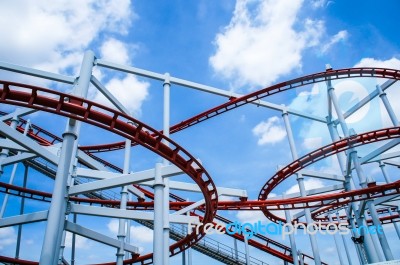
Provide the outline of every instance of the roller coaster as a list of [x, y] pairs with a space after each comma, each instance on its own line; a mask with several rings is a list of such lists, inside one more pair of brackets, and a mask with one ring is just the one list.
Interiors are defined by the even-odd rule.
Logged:
[[[400, 237], [398, 198], [400, 194], [400, 180], [391, 180], [387, 167], [397, 169], [400, 165], [396, 160], [400, 155], [396, 148], [400, 141], [400, 125], [386, 91], [400, 79], [400, 70], [369, 67], [364, 68], [334, 69], [328, 67], [325, 71], [282, 82], [244, 95], [129, 66], [121, 65], [95, 58], [94, 52], [87, 51], [84, 56], [79, 76], [72, 77], [11, 64], [0, 61], [0, 71], [44, 79], [70, 87], [69, 93], [14, 81], [0, 81], [0, 103], [4, 106], [15, 106], [11, 112], [2, 112], [0, 118], [1, 150], [0, 157], [1, 173], [5, 174], [4, 166], [14, 167], [8, 182], [0, 181], [1, 203], [0, 228], [15, 226], [20, 230], [25, 225], [37, 222], [45, 222], [40, 260], [33, 261], [20, 259], [20, 232], [17, 240], [15, 256], [0, 254], [0, 264], [77, 264], [73, 255], [69, 261], [64, 254], [66, 231], [104, 244], [117, 256], [115, 261], [105, 261], [101, 264], [169, 264], [169, 257], [182, 253], [182, 264], [190, 263], [190, 250], [194, 249], [225, 264], [268, 264], [248, 254], [250, 247], [277, 258], [278, 262], [297, 264], [329, 264], [321, 258], [316, 234], [309, 234], [312, 253], [308, 254], [299, 251], [294, 234], [289, 235], [290, 245], [286, 245], [261, 234], [248, 238], [245, 228], [235, 234], [227, 228], [233, 222], [224, 216], [224, 211], [261, 211], [271, 223], [308, 225], [319, 222], [322, 230], [329, 231], [333, 224], [350, 227], [351, 236], [341, 235], [345, 253], [337, 253], [340, 264], [370, 264], [395, 260], [396, 256], [387, 237], [387, 227], [394, 226], [399, 241]], [[272, 177], [266, 178], [257, 198], [248, 198], [246, 190], [216, 186], [206, 165], [170, 137], [172, 135], [248, 104], [271, 109], [281, 112], [293, 161], [285, 166], [281, 166]], [[164, 90], [163, 128], [158, 130], [133, 117], [127, 108], [92, 74], [94, 66], [151, 79], [161, 82]], [[170, 127], [170, 85], [177, 85], [228, 98], [226, 102], [196, 115]], [[274, 95], [287, 93], [299, 88], [307, 88], [316, 84], [326, 84], [328, 117], [320, 117], [264, 100]], [[326, 124], [329, 132], [330, 143], [300, 157], [297, 150], [289, 115]], [[364, 132], [357, 132], [347, 124], [346, 119], [373, 101], [380, 101], [393, 125]], [[334, 81], [349, 80], [380, 80], [370, 93], [347, 110], [343, 110], [335, 93]], [[119, 231], [116, 239], [78, 224], [74, 221], [78, 215], [119, 219]], [[132, 221], [153, 229], [153, 253], [141, 254], [138, 248], [130, 243], [129, 227]], [[163, 162], [155, 162], [154, 168], [136, 172], [130, 172], [131, 150], [140, 146], [157, 155]], [[80, 135], [85, 134], [83, 124], [90, 125], [120, 137], [124, 141], [87, 145], [79, 143]], [[34, 113], [39, 116], [44, 113], [51, 114], [64, 121], [66, 128], [62, 136], [32, 123], [24, 117]], [[26, 188], [27, 168], [32, 168], [54, 181], [53, 193]], [[219, 225], [223, 227], [224, 236], [244, 243], [245, 248], [243, 252], [210, 238], [205, 228], [215, 228]], [[319, 172], [312, 168], [317, 162], [331, 157], [338, 160], [338, 174]], [[91, 84], [113, 104], [112, 108], [87, 99]], [[306, 191], [304, 176], [330, 181], [336, 184]], [[297, 183], [299, 192], [295, 194], [275, 194], [289, 178]], [[27, 200], [37, 201], [46, 206], [47, 210], [24, 214], [24, 205]], [[21, 209], [17, 215], [5, 216], [5, 208], [10, 206], [9, 197], [19, 198]], [[119, 149], [123, 152], [121, 160], [122, 168], [101, 156]], [[18, 163], [25, 166], [24, 186], [13, 184]], [[185, 199], [173, 193], [172, 189], [201, 194], [202, 198]], [[370, 172], [366, 173], [365, 167], [380, 169], [386, 182], [377, 182]], [[362, 226], [383, 228], [376, 236], [354, 229]], [[189, 182], [169, 180], [178, 175], [188, 176]], [[332, 235], [338, 250], [341, 243], [338, 235]], [[350, 253], [349, 242], [354, 244], [355, 253]], [[367, 153], [359, 148], [370, 146]], [[109, 194], [119, 188], [121, 193]]]

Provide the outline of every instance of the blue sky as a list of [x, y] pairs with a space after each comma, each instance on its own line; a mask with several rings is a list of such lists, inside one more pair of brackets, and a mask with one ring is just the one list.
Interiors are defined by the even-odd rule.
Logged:
[[[336, 69], [358, 66], [374, 66], [400, 69], [400, 43], [396, 18], [400, 5], [397, 0], [377, 1], [331, 1], [327, 0], [243, 1], [163, 1], [95, 0], [75, 1], [18, 1], [0, 2], [0, 60], [12, 63], [74, 76], [78, 73], [84, 50], [93, 50], [98, 58], [161, 73], [169, 72], [172, 76], [243, 94], [280, 82], [312, 73], [324, 71], [327, 62]], [[284, 165], [292, 160], [280, 112], [253, 106], [244, 106], [176, 134], [171, 137], [201, 160], [218, 186], [247, 189], [250, 199], [255, 199], [266, 180], [273, 175], [278, 165]], [[103, 69], [95, 68], [94, 74], [137, 117], [155, 128], [162, 128], [162, 83]], [[171, 92], [171, 123], [174, 124], [224, 102], [228, 99], [173, 85]], [[326, 116], [326, 84], [319, 84], [276, 95], [266, 100], [322, 117]], [[326, 125], [291, 116], [292, 125], [299, 154], [304, 154], [330, 141]], [[389, 126], [390, 122], [381, 105], [376, 99], [347, 121], [359, 132]], [[381, 80], [369, 79], [335, 83], [341, 106], [346, 109], [374, 89]], [[82, 240], [78, 253], [82, 259], [80, 264], [114, 260], [114, 252], [102, 253], [92, 251], [102, 247], [96, 243]], [[120, 138], [84, 125], [80, 141], [81, 145], [120, 140]], [[140, 148], [135, 148], [131, 165], [133, 171], [151, 168], [160, 159]], [[63, 120], [50, 115], [34, 115], [30, 117], [34, 122], [59, 135], [65, 130]], [[0, 78], [70, 91], [71, 87], [0, 71]], [[27, 227], [24, 242], [32, 247], [40, 248], [44, 224], [34, 224]], [[0, 254], [13, 254], [15, 229], [7, 229], [0, 233]], [[91, 219], [82, 216], [81, 222], [113, 236], [116, 221], [104, 220], [89, 225]], [[337, 261], [336, 253], [332, 249], [333, 239], [320, 238], [322, 257], [333, 264]], [[143, 232], [139, 226], [135, 226], [137, 234], [147, 234], [133, 241], [151, 252], [151, 231]], [[264, 218], [260, 214], [245, 212], [220, 213], [242, 221]], [[51, 181], [42, 182], [46, 178], [38, 176], [27, 185], [45, 190], [52, 190]], [[327, 159], [314, 166], [318, 170], [338, 170], [336, 159]], [[400, 97], [394, 84], [387, 92], [395, 110], [400, 112], [400, 104], [393, 99]], [[277, 189], [276, 193], [296, 192], [294, 177]], [[101, 156], [122, 166], [122, 151]], [[307, 188], [313, 188], [332, 184], [306, 178]], [[308, 238], [300, 237], [297, 241], [304, 251], [311, 254]], [[88, 98], [109, 105], [93, 87]], [[252, 249], [252, 254], [274, 264], [278, 261]], [[38, 252], [24, 251], [21, 257], [38, 259]], [[382, 181], [382, 175], [374, 168], [367, 167], [377, 180]], [[28, 209], [32, 211], [47, 207], [36, 203], [30, 203]], [[210, 260], [196, 253], [195, 265]], [[390, 240], [394, 240], [392, 227], [389, 227]], [[230, 245], [232, 241], [224, 238], [220, 240]], [[6, 170], [2, 181], [9, 181]], [[174, 258], [172, 264], [179, 264], [179, 258]], [[2, 110], [11, 111], [10, 107], [2, 106]], [[7, 215], [14, 214], [10, 206]], [[374, 122], [365, 122], [367, 117]]]

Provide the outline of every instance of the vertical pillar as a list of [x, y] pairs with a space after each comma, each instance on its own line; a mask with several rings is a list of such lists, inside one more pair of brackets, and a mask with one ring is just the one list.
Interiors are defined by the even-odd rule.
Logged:
[[300, 260], [300, 265], [304, 265], [304, 261], [302, 257], [302, 254], [300, 250], [299, 249], [297, 254], [299, 258], [300, 256], [299, 262]]
[[395, 126], [399, 125], [399, 122], [392, 107], [387, 98], [386, 94], [378, 84], [377, 86], [376, 86], [379, 92], [379, 95], [386, 109], [393, 124]]
[[164, 265], [163, 260], [164, 251], [163, 250], [164, 241], [163, 232], [163, 228], [164, 222], [163, 218], [164, 212], [163, 214], [164, 187], [164, 183], [162, 179], [161, 170], [162, 163], [157, 163], [155, 167], [155, 174], [154, 187], [153, 185], [154, 191], [154, 220], [153, 243], [153, 265]]
[[[58, 167], [55, 180], [52, 200], [50, 205], [46, 229], [39, 263], [42, 265], [52, 265], [57, 264], [59, 256], [62, 237], [62, 233], [64, 226], [68, 196], [67, 189], [70, 168], [72, 165], [72, 159], [75, 142], [79, 134], [79, 122], [72, 119], [68, 119], [66, 129], [63, 135], [63, 139]], [[90, 82], [94, 60], [94, 55], [92, 51], [87, 51], [84, 56], [79, 78], [78, 83], [74, 91], [74, 95], [86, 98]]]
[[[385, 165], [381, 160], [379, 163], [379, 168], [380, 166], [383, 175], [385, 179], [386, 183], [390, 183], [392, 182], [391, 179], [387, 173], [385, 166]], [[397, 234], [400, 240], [400, 231], [399, 224], [396, 222], [393, 223], [393, 224], [395, 228]], [[389, 207], [389, 214], [392, 215], [393, 215], [393, 213], [391, 209]], [[399, 208], [399, 203], [397, 203], [397, 207]]]
[[[192, 265], [192, 250], [193, 249], [189, 248], [187, 250], [188, 261], [188, 265]], [[188, 234], [192, 233], [192, 228], [189, 224], [188, 227]], [[190, 216], [190, 212], [187, 212], [187, 215]]]
[[[126, 228], [127, 226], [125, 242], [128, 244], [130, 244], [131, 240], [131, 225], [132, 221], [130, 219], [126, 220]], [[132, 201], [132, 193], [128, 191], [128, 202], [131, 201]], [[125, 259], [129, 259], [130, 257], [130, 252], [126, 251], [125, 254]]]
[[[367, 188], [369, 182], [374, 182], [374, 180], [372, 179], [367, 180], [359, 162], [358, 156], [357, 155], [357, 151], [354, 151], [351, 153], [354, 165], [358, 176], [359, 176], [360, 184], [362, 188]], [[378, 238], [382, 248], [386, 260], [393, 260], [394, 258], [389, 245], [384, 231], [383, 228], [378, 230], [382, 233], [377, 233]], [[382, 225], [379, 219], [373, 200], [369, 200], [366, 202], [372, 219], [373, 223], [377, 229], [382, 226]], [[374, 238], [371, 239], [374, 240]]]
[[[298, 156], [294, 141], [293, 135], [288, 115], [287, 111], [283, 111], [282, 115], [287, 133], [290, 147], [293, 159], [294, 160], [298, 159]], [[309, 237], [311, 244], [313, 254], [315, 263], [316, 265], [320, 265], [321, 263], [320, 255], [318, 247], [318, 244], [315, 235], [310, 233]], [[297, 179], [301, 197], [305, 197], [307, 196], [304, 183], [304, 178], [301, 174], [297, 173]], [[308, 224], [312, 224], [313, 222], [310, 210], [309, 208], [304, 208], [307, 225]]]
[[249, 248], [248, 239], [246, 235], [242, 233], [242, 234], [244, 238], [245, 249], [245, 253], [246, 265], [250, 265], [251, 264], [250, 261], [250, 257]]
[[[0, 218], [3, 218], [8, 201], [9, 197], [9, 193], [5, 194], [4, 200], [0, 211]], [[13, 167], [9, 181], [9, 184], [13, 184], [13, 183], [18, 165], [18, 163], [14, 163]], [[28, 120], [25, 127], [24, 132], [23, 134], [26, 136], [29, 130], [30, 126], [30, 120]], [[7, 156], [8, 156], [8, 150], [4, 149], [4, 155]], [[21, 154], [20, 150], [19, 152], [18, 150], [17, 154]], [[16, 119], [14, 119], [14, 122], [18, 120]], [[16, 126], [16, 124], [15, 124], [11, 126]], [[15, 130], [15, 127], [14, 128]]]
[[[395, 222], [393, 223], [397, 234], [400, 240], [400, 229], [397, 223], [398, 222]], [[394, 214], [390, 208], [389, 207], [389, 211], [388, 209], [390, 216], [394, 215]]]
[[[127, 223], [125, 219], [119, 219], [119, 228], [117, 237], [120, 242], [120, 245], [117, 251], [117, 265], [123, 265], [123, 260], [125, 255], [124, 246], [126, 235], [126, 227]], [[124, 164], [123, 170], [123, 174], [129, 174], [130, 160], [131, 144], [131, 140], [127, 139], [125, 141]], [[127, 206], [128, 196], [128, 186], [124, 186], [121, 190], [121, 196], [120, 209], [122, 210], [126, 210]]]
[[[167, 265], [169, 264], [169, 259], [170, 253], [169, 249], [170, 245], [170, 231], [169, 214], [170, 210], [169, 201], [169, 178], [163, 178], [164, 186], [164, 198], [163, 211], [164, 215], [163, 218], [164, 222], [163, 229], [164, 244], [163, 248], [164, 264]], [[163, 133], [166, 137], [170, 137], [169, 125], [170, 127], [170, 85], [171, 87], [170, 80], [170, 75], [166, 72], [163, 86], [164, 90], [164, 96], [163, 119]], [[163, 158], [163, 165], [168, 165], [169, 161]], [[168, 145], [168, 142], [164, 142], [164, 143]]]
[[[333, 236], [339, 259], [339, 261], [340, 265], [344, 265], [345, 264], [344, 262], [344, 258], [342, 256], [342, 252], [341, 254], [339, 242], [337, 236], [336, 232]], [[333, 221], [331, 216], [328, 212], [328, 217], [330, 222], [332, 223]]]
[[[345, 179], [344, 187], [346, 191], [350, 191], [354, 185], [353, 180], [351, 176], [351, 172], [347, 172], [345, 158], [343, 153], [338, 153], [337, 156], [340, 168]], [[327, 125], [331, 136], [332, 142], [339, 141], [339, 136], [337, 130], [334, 124], [331, 119], [327, 116]], [[364, 252], [361, 245], [357, 244], [355, 246], [358, 259], [359, 257], [360, 264], [365, 264], [366, 261], [363, 254]], [[354, 221], [351, 211], [345, 206], [345, 210], [348, 217], [349, 223], [350, 227]], [[351, 230], [352, 236], [357, 238], [358, 234], [355, 231]], [[346, 247], [346, 253], [348, 257], [349, 261], [349, 265], [350, 265], [350, 259], [348, 247]], [[347, 245], [344, 234], [342, 235], [342, 239], [345, 246]], [[356, 205], [354, 202], [351, 204], [353, 209], [356, 209]]]
[[234, 246], [235, 256], [236, 262], [238, 259], [238, 249], [237, 240], [238, 239], [234, 238]]
[[[76, 234], [74, 233], [72, 233], [71, 252], [71, 265], [75, 265], [75, 259], [76, 243]], [[73, 223], [76, 223], [77, 221], [77, 216], [74, 212], [73, 217]]]
[[[19, 259], [20, 251], [20, 245], [22, 233], [22, 225], [18, 225], [17, 239], [16, 250], [15, 258], [18, 259]], [[24, 171], [23, 188], [26, 188], [27, 184], [27, 181], [29, 166], [25, 164], [24, 165], [25, 168]], [[24, 212], [25, 198], [23, 197], [21, 199], [20, 214], [21, 216]]]
[[[338, 119], [344, 135], [345, 137], [349, 137], [349, 130], [343, 114], [338, 103], [338, 100], [335, 93], [334, 92], [334, 88], [332, 85], [331, 80], [328, 80], [327, 83], [328, 90], [328, 94], [330, 98], [336, 113], [337, 113]], [[364, 237], [364, 245], [366, 254], [370, 263], [377, 262], [379, 261], [373, 246], [372, 245], [371, 238], [369, 234], [365, 234]], [[362, 220], [364, 220], [363, 215], [363, 213], [357, 213], [359, 214], [357, 222], [359, 223]], [[350, 177], [350, 172], [345, 172], [347, 177]], [[356, 212], [355, 203], [352, 203], [355, 212]], [[350, 155], [353, 150], [349, 150], [348, 156], [349, 155]], [[348, 215], [351, 215], [351, 212], [348, 212]], [[347, 186], [346, 190], [351, 187]], [[347, 184], [351, 185], [351, 183]], [[358, 158], [355, 159], [358, 160]]]
[[[290, 233], [289, 235], [289, 239], [291, 247], [292, 254], [293, 260], [293, 264], [295, 265], [299, 265], [299, 259], [297, 253], [297, 248], [294, 235], [292, 234], [294, 233]], [[285, 210], [284, 212], [285, 212], [286, 223], [291, 224], [292, 222], [291, 214], [290, 214], [289, 210]], [[287, 206], [285, 205], [284, 207], [286, 208]]]
[[[1, 162], [3, 158], [7, 157], [9, 153], [9, 150], [7, 148], [3, 148], [0, 153], [0, 177], [3, 173], [3, 169], [2, 162]], [[16, 129], [17, 126], [19, 121], [17, 116], [18, 108], [14, 113], [14, 115], [12, 119], [11, 118], [11, 122], [10, 126], [12, 129]]]
[[186, 265], [186, 251], [182, 251], [182, 265]]
[[[346, 241], [346, 239], [344, 235], [345, 234], [341, 234], [341, 236], [344, 247], [346, 254], [347, 260], [349, 265], [352, 265], [351, 256], [349, 251], [349, 247]], [[337, 222], [340, 223], [340, 217], [339, 212], [336, 212]]]

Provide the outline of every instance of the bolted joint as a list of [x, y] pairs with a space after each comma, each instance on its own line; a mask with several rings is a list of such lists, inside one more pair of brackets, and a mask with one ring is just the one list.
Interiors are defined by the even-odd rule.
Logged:
[[167, 85], [166, 84], [170, 85], [171, 84], [170, 81], [170, 74], [169, 73], [165, 73], [164, 76], [164, 81], [163, 85]]
[[162, 182], [154, 182], [153, 188], [160, 187], [165, 187], [165, 184]]
[[76, 140], [77, 140], [78, 137], [76, 133], [75, 132], [67, 131], [66, 133], [65, 131], [62, 135], [63, 138], [67, 136], [73, 136], [75, 141]]

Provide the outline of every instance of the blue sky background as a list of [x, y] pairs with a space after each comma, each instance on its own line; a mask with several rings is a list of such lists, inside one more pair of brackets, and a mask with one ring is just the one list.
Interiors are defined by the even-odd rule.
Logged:
[[[76, 76], [85, 50], [93, 50], [98, 58], [161, 73], [169, 72], [173, 76], [243, 94], [280, 82], [308, 74], [324, 71], [327, 62], [336, 69], [358, 66], [374, 66], [400, 69], [399, 32], [396, 19], [400, 2], [395, 0], [371, 1], [286, 0], [282, 1], [204, 1], [137, 1], [121, 0], [49, 1], [18, 1], [0, 2], [0, 60], [25, 66]], [[172, 138], [201, 160], [218, 186], [247, 189], [250, 199], [255, 199], [266, 180], [273, 175], [278, 165], [290, 163], [291, 157], [280, 112], [251, 105], [229, 112], [176, 134]], [[134, 116], [155, 128], [162, 129], [162, 83], [96, 67], [94, 73], [111, 92], [127, 106]], [[173, 85], [171, 89], [171, 124], [175, 124], [198, 113], [225, 102], [225, 98]], [[318, 84], [273, 96], [265, 100], [323, 117], [327, 116], [325, 84]], [[292, 125], [299, 154], [304, 154], [330, 141], [326, 125], [291, 116]], [[349, 119], [350, 126], [358, 132], [390, 126], [390, 121], [380, 102], [376, 99]], [[334, 82], [342, 109], [346, 110], [383, 81], [373, 79]], [[80, 238], [78, 245], [78, 264], [113, 260], [115, 253], [96, 243]], [[21, 258], [37, 260], [42, 242], [44, 224], [29, 224], [24, 231]], [[133, 149], [131, 168], [135, 171], [151, 168], [161, 159], [139, 147]], [[121, 140], [120, 138], [89, 126], [82, 126], [81, 145]], [[64, 119], [47, 114], [30, 115], [33, 122], [59, 135], [64, 131]], [[117, 228], [115, 220], [80, 217], [78, 221], [92, 229], [114, 236]], [[0, 71], [0, 78], [69, 91], [72, 87]], [[14, 252], [16, 228], [0, 229], [0, 254], [12, 256]], [[142, 247], [146, 253], [152, 249], [151, 232], [135, 224], [133, 242]], [[332, 238], [320, 237], [319, 241], [322, 259], [338, 265]], [[29, 187], [52, 191], [52, 182], [32, 170], [28, 183]], [[267, 220], [261, 214], [249, 212], [222, 212], [224, 216], [241, 221]], [[338, 168], [336, 159], [327, 159], [312, 168], [336, 173]], [[398, 84], [386, 91], [396, 112], [400, 111]], [[295, 179], [291, 178], [278, 187], [275, 193], [296, 192]], [[122, 151], [100, 155], [122, 167]], [[272, 264], [279, 264], [278, 260], [251, 248], [251, 254]], [[333, 184], [314, 179], [306, 179], [307, 189]], [[88, 98], [108, 105], [107, 101], [92, 87]], [[297, 241], [301, 249], [311, 255], [307, 237], [299, 236]], [[33, 212], [48, 207], [38, 202], [27, 202], [27, 211]], [[194, 264], [217, 262], [195, 252]], [[376, 167], [366, 165], [365, 169], [379, 181], [384, 181]], [[387, 231], [391, 243], [396, 242], [393, 226], [389, 225]], [[7, 182], [11, 168], [7, 168], [1, 181]], [[233, 240], [218, 236], [221, 242], [231, 245]], [[196, 199], [197, 195], [176, 192], [184, 197]], [[399, 259], [400, 249], [396, 243], [392, 250]], [[6, 215], [15, 215], [15, 207], [8, 207]], [[366, 153], [379, 145], [374, 145], [359, 151]], [[16, 206], [19, 200], [14, 198], [10, 202], [10, 206]], [[180, 257], [175, 257], [170, 264], [179, 264]], [[11, 111], [10, 107], [2, 105], [2, 110]], [[18, 178], [15, 183], [22, 184], [22, 179]], [[190, 181], [186, 176], [177, 179]]]

